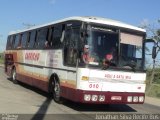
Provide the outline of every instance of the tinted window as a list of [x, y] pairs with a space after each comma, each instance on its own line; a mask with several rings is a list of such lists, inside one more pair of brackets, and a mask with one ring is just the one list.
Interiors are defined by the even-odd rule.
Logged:
[[39, 48], [45, 48], [45, 43], [47, 40], [48, 32], [48, 28], [42, 28], [44, 29], [40, 29], [38, 32], [37, 40], [36, 43], [36, 47]]
[[28, 34], [27, 33], [23, 33], [22, 36], [21, 40], [21, 44], [22, 48], [25, 48], [27, 39], [28, 38]]
[[14, 44], [14, 48], [18, 48], [20, 44], [19, 43], [20, 35], [18, 33], [15, 38]]
[[61, 40], [59, 39], [61, 39], [62, 31], [62, 27], [59, 25], [55, 27], [54, 28], [52, 32], [52, 36], [51, 40], [52, 38], [51, 43], [52, 48], [58, 49], [59, 48], [62, 46]]
[[31, 31], [29, 34], [29, 39], [27, 45], [28, 48], [33, 48], [35, 43], [36, 35], [36, 31], [34, 30], [35, 31]]
[[52, 46], [52, 38], [53, 26], [52, 28], [50, 27], [48, 31], [48, 37], [46, 42], [45, 45], [46, 48], [51, 48]]
[[11, 35], [8, 37], [7, 44], [7, 48], [5, 49], [13, 49], [14, 47], [15, 39], [15, 35]]
[[77, 53], [78, 47], [78, 42], [80, 38], [80, 36], [79, 29], [68, 29], [66, 32], [64, 42], [65, 40], [64, 45], [65, 45], [64, 48], [64, 58], [65, 64], [73, 66], [74, 64], [74, 66], [76, 65], [77, 55], [78, 51]]
[[11, 49], [12, 48], [13, 36], [8, 36], [7, 45], [6, 49]]

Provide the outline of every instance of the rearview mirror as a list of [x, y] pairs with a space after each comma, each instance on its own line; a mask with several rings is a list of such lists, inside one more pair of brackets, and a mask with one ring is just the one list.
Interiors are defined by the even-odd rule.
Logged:
[[153, 46], [152, 51], [152, 58], [155, 59], [157, 55], [157, 47]]
[[150, 42], [154, 43], [156, 42], [152, 39], [146, 39], [145, 41], [146, 43]]
[[152, 59], [155, 59], [157, 55], [157, 45], [156, 47], [157, 44], [155, 40], [151, 38], [152, 39], [147, 39], [146, 38], [145, 43], [153, 43], [154, 45], [152, 49]]

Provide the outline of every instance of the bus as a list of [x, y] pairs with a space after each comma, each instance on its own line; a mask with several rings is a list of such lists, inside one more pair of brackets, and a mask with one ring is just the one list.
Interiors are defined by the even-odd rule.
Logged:
[[8, 34], [5, 56], [5, 73], [12, 79], [13, 83], [17, 83], [19, 81], [40, 89], [52, 95], [53, 99], [57, 102], [59, 102], [64, 98], [74, 102], [96, 104], [143, 104], [145, 99], [145, 90], [146, 86], [145, 82], [146, 78], [145, 67], [145, 44], [146, 30], [138, 27], [114, 20], [105, 18], [85, 16], [78, 16], [74, 17], [71, 17], [42, 25], [36, 26], [23, 30], [13, 31]]

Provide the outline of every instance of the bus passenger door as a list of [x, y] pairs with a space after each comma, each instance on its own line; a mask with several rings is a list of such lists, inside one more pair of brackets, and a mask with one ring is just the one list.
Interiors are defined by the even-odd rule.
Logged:
[[77, 67], [76, 69], [77, 64], [78, 50], [77, 51], [78, 47], [78, 40], [80, 39], [79, 36], [79, 29], [75, 28], [77, 29], [70, 28], [68, 29], [66, 29], [66, 31], [64, 41], [64, 63], [67, 68], [67, 81], [68, 87], [75, 89], [76, 89], [77, 85], [76, 84], [76, 77], [77, 71], [76, 73]]

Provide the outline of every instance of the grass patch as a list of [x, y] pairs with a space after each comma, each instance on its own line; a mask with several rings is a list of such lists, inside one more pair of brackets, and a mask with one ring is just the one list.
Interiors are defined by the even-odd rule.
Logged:
[[151, 97], [155, 97], [160, 99], [160, 84], [154, 84], [151, 86], [147, 86], [146, 93], [147, 96]]
[[4, 64], [4, 54], [2, 53], [0, 53], [0, 64]]
[[151, 85], [149, 85], [149, 81], [151, 78], [151, 74], [152, 70], [150, 69], [147, 70], [147, 74], [146, 83], [147, 87], [146, 85], [146, 95], [150, 97], [155, 97], [160, 99], [160, 68], [156, 68], [155, 71], [154, 79], [153, 80], [153, 84]]
[[4, 60], [2, 59], [0, 59], [0, 64], [4, 64]]

